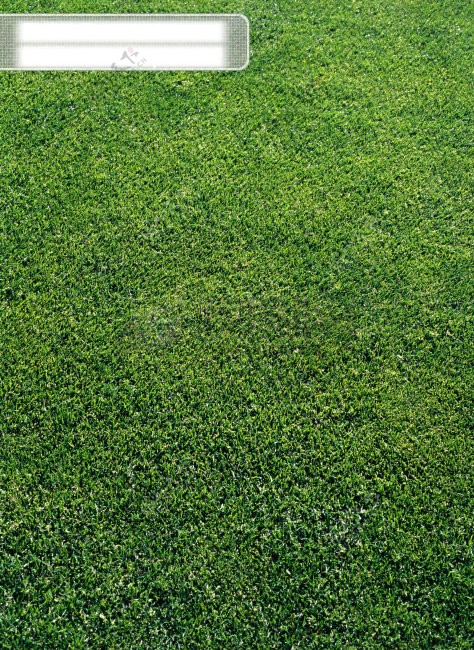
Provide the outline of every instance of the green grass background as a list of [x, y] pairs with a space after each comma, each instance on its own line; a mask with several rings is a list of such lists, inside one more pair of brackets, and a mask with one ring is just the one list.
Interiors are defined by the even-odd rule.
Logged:
[[0, 2], [2, 12], [243, 12], [251, 23], [251, 62], [246, 71], [231, 73], [0, 72], [0, 437], [0, 644], [2, 648], [473, 648], [473, 288], [473, 3], [450, 0], [312, 0], [203, 2]]

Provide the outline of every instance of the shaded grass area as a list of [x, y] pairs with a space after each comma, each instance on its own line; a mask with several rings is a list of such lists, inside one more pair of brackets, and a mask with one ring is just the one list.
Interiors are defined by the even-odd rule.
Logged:
[[472, 22], [468, 5], [454, 2], [293, 2], [268, 4], [257, 0], [238, 3], [120, 2], [0, 3], [8, 12], [242, 12], [251, 20], [251, 66], [241, 73], [1, 73], [0, 164], [0, 382], [2, 394], [0, 484], [0, 637], [2, 647], [297, 648], [470, 648], [473, 642], [472, 605], [473, 476], [472, 471]]

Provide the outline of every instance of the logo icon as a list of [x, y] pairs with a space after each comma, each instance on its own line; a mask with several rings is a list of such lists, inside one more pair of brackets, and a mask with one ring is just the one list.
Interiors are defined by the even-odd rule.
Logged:
[[119, 59], [111, 64], [111, 68], [115, 70], [130, 70], [134, 67], [138, 68], [143, 66], [147, 60], [145, 57], [140, 57], [140, 53], [132, 47], [128, 47], [127, 49], [123, 51]]

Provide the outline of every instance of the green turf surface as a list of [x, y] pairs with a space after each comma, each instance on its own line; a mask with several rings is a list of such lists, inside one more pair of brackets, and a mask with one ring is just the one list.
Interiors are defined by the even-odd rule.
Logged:
[[0, 393], [0, 648], [428, 648], [473, 648], [473, 604], [472, 283], [473, 147], [473, 2], [405, 0], [322, 0], [215, 2], [0, 2], [2, 12], [244, 12], [251, 24], [250, 68], [239, 73], [0, 73]]

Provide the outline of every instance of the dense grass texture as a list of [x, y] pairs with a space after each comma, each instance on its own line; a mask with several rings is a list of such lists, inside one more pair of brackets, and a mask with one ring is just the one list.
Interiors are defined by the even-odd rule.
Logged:
[[473, 647], [473, 275], [473, 3], [455, 0], [303, 0], [203, 2], [102, 1], [0, 2], [2, 12], [201, 12], [244, 13], [251, 23], [251, 61], [246, 71], [229, 73], [0, 72], [0, 388], [0, 647], [5, 648], [309, 649], [324, 648], [468, 649]]

